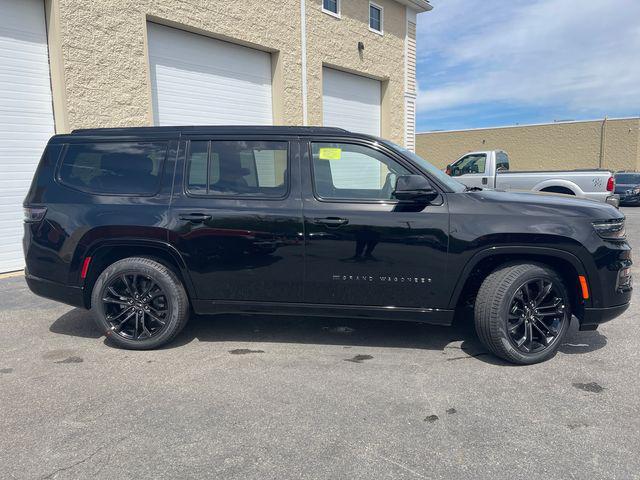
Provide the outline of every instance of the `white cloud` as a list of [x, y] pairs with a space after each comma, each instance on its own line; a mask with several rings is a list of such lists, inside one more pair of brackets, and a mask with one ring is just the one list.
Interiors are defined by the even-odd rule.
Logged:
[[466, 107], [475, 104], [501, 102], [511, 105], [553, 108], [572, 114], [598, 112], [613, 114], [617, 112], [640, 113], [640, 0], [513, 0], [508, 2], [496, 0], [433, 0], [434, 11], [419, 16], [418, 36], [420, 84], [418, 109], [423, 113]]

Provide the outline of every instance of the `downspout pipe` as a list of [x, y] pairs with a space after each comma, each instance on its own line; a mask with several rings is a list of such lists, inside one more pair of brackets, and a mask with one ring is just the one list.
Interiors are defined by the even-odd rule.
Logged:
[[301, 62], [302, 94], [302, 105], [303, 125], [308, 126], [307, 97], [307, 48], [306, 25], [306, 0], [301, 0], [300, 3], [301, 27]]

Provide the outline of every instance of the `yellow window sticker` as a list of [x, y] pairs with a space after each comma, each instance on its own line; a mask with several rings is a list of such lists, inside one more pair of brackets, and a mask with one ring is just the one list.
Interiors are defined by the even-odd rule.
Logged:
[[330, 148], [327, 147], [319, 149], [319, 160], [340, 160], [342, 151], [340, 148]]

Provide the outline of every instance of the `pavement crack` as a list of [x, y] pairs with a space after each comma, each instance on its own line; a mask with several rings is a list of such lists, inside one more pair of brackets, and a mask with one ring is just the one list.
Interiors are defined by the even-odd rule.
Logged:
[[101, 451], [103, 447], [101, 446], [91, 454], [76, 462], [68, 466], [60, 468], [45, 476], [41, 477], [44, 480], [53, 478], [56, 475], [61, 472], [69, 470], [90, 460], [97, 454]]
[[428, 478], [421, 474], [400, 463], [390, 459], [377, 454], [375, 454], [375, 456], [400, 468], [406, 471], [411, 473], [420, 478]]
[[[57, 469], [51, 473], [41, 477], [41, 480], [45, 480], [53, 478], [57, 474], [62, 472], [67, 471], [79, 465], [83, 464], [87, 462], [97, 455], [101, 450], [103, 450], [106, 445], [102, 445], [90, 454], [81, 459], [75, 462], [70, 465]], [[125, 439], [126, 435], [116, 440], [116, 444]]]

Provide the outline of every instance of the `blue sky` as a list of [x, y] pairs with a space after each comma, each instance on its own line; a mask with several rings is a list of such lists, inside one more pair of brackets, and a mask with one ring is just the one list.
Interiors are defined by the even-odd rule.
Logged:
[[444, 130], [597, 118], [640, 115], [640, 0], [430, 0], [435, 9], [418, 16], [418, 131]]

